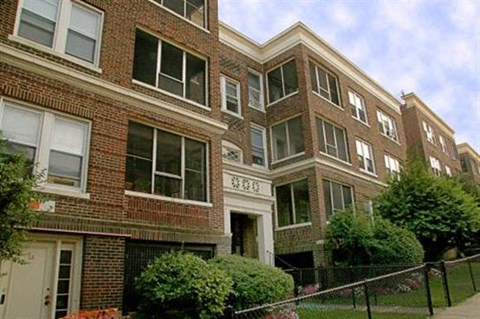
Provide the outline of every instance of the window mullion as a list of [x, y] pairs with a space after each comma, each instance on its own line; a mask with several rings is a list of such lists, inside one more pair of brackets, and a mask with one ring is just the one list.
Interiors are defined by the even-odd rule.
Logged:
[[185, 160], [186, 162], [185, 153], [185, 137], [182, 137], [181, 140], [181, 180], [182, 178], [181, 185], [182, 185], [181, 190], [181, 198], [185, 198]]
[[37, 147], [38, 155], [37, 159], [38, 163], [37, 171], [44, 174], [44, 179], [48, 178], [49, 159], [50, 155], [51, 143], [54, 127], [55, 117], [52, 113], [44, 113], [42, 120], [41, 133], [40, 140]]
[[183, 96], [185, 99], [186, 95], [186, 81], [187, 63], [187, 53], [184, 51], [182, 51], [183, 55], [182, 76], [183, 90]]
[[183, 0], [184, 9], [183, 10], [183, 17], [186, 18], [187, 8], [187, 1], [185, 0]]
[[283, 69], [283, 64], [280, 68], [282, 81], [282, 94], [284, 98], [286, 96], [285, 83]]
[[292, 224], [296, 224], [296, 214], [295, 199], [293, 185], [293, 183], [290, 184], [290, 189], [292, 205]]
[[320, 95], [321, 90], [320, 81], [319, 83], [318, 67], [315, 65], [314, 64], [315, 70], [316, 82], [318, 90], [317, 94], [318, 92]]
[[152, 163], [151, 182], [151, 194], [154, 194], [155, 190], [155, 176], [157, 160], [156, 161], [157, 153], [157, 130], [155, 129], [154, 128], [153, 133], [152, 159]]
[[69, 20], [70, 14], [72, 9], [72, 5], [71, 1], [59, 1], [59, 6], [57, 15], [57, 19], [54, 34], [54, 38], [53, 49], [58, 52], [65, 53], [67, 34], [68, 34]]
[[155, 79], [155, 87], [159, 88], [159, 78], [161, 71], [162, 52], [162, 41], [160, 40], [156, 40], [158, 41], [157, 58], [156, 72]]
[[339, 155], [338, 145], [337, 140], [337, 131], [335, 126], [333, 124], [332, 126], [334, 141], [335, 145], [334, 146], [336, 150], [336, 157], [340, 156]]
[[329, 185], [330, 195], [330, 202], [332, 214], [332, 217], [335, 213], [335, 207], [333, 191], [333, 186], [331, 181], [328, 181]]
[[287, 151], [287, 157], [291, 155], [290, 145], [289, 128], [289, 123], [288, 120], [285, 124], [286, 135]]

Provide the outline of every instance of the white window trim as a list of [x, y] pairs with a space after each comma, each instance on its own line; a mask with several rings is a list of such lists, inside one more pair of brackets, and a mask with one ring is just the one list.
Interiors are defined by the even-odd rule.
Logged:
[[[334, 127], [334, 128], [338, 128], [342, 130], [344, 133], [343, 135], [346, 148], [347, 162], [342, 159], [338, 157], [334, 156], [330, 154], [329, 155], [327, 151], [323, 152], [320, 148], [320, 145], [318, 145], [320, 154], [324, 155], [337, 160], [343, 163], [347, 164], [351, 166], [351, 160], [349, 151], [349, 147], [347, 139], [347, 133], [346, 129], [336, 125], [333, 123], [321, 117], [316, 116], [316, 124], [318, 123], [317, 120], [321, 120], [328, 123]], [[322, 124], [322, 128], [324, 139], [324, 143], [327, 150], [327, 143], [326, 136], [325, 125]], [[333, 135], [335, 142], [335, 147], [337, 150], [337, 155], [338, 153], [338, 144], [336, 135], [334, 129], [334, 133]]]
[[[50, 110], [46, 110], [37, 106], [26, 103], [0, 97], [0, 126], [3, 120], [3, 115], [5, 104], [9, 104], [17, 108], [41, 114], [40, 127], [40, 131], [36, 147], [35, 161], [36, 165], [35, 174], [44, 174], [43, 179], [36, 188], [37, 190], [48, 193], [53, 193], [68, 196], [89, 199], [90, 195], [86, 193], [88, 173], [91, 130], [91, 122], [84, 119], [80, 119], [57, 112], [53, 112]], [[50, 146], [55, 119], [56, 117], [80, 123], [86, 124], [86, 130], [84, 138], [84, 144], [85, 152], [82, 161], [82, 170], [80, 180], [80, 187], [76, 187], [57, 184], [47, 182], [49, 161], [51, 148]]]
[[204, 13], [204, 19], [205, 27], [203, 27], [197, 24], [183, 16], [172, 10], [153, 0], [147, 0], [150, 2], [163, 9], [164, 10], [169, 12], [187, 22], [191, 24], [197, 28], [207, 33], [211, 33], [210, 32], [208, 28], [209, 23], [208, 18], [208, 0], [205, 1], [204, 6], [205, 4]]
[[[389, 127], [388, 128], [390, 131], [393, 127], [395, 134], [395, 136], [389, 135], [381, 131], [380, 132], [381, 135], [399, 144], [400, 145], [398, 128], [395, 120], [390, 116], [385, 113], [381, 110], [377, 108], [377, 122], [378, 122], [382, 123], [383, 131], [387, 131], [386, 130], [385, 124], [383, 120], [384, 118], [388, 120]], [[391, 129], [390, 125], [391, 123], [392, 127]]]
[[439, 135], [439, 142], [441, 146], [443, 152], [446, 153], [447, 153], [447, 148], [445, 140], [442, 135]]
[[[319, 64], [312, 60], [308, 60], [315, 66], [315, 81], [320, 92], [322, 89], [320, 86], [319, 76], [318, 71], [319, 68], [323, 70], [326, 74], [327, 78], [328, 94], [330, 98], [330, 99], [328, 99], [324, 97], [318, 92], [316, 92], [312, 87], [312, 92], [314, 93], [331, 104], [340, 109], [343, 110], [340, 92], [338, 77], [332, 73], [328, 71], [327, 70], [327, 69], [318, 65]], [[328, 78], [328, 75], [334, 77], [337, 85], [337, 93], [339, 101], [338, 105], [331, 101], [331, 92], [330, 82]]]
[[258, 130], [262, 132], [263, 147], [264, 155], [264, 159], [265, 165], [260, 165], [252, 163], [252, 166], [255, 167], [260, 168], [264, 168], [262, 169], [268, 168], [269, 164], [268, 159], [267, 149], [267, 145], [266, 128], [255, 123], [251, 123], [251, 128]]
[[[278, 226], [278, 206], [276, 196], [277, 187], [285, 186], [286, 185], [290, 185], [290, 197], [292, 201], [293, 216], [296, 220], [296, 215], [294, 198], [294, 194], [292, 186], [295, 183], [306, 180], [307, 182], [307, 190], [310, 196], [310, 190], [308, 186], [308, 177], [301, 177], [288, 182], [281, 183], [273, 187], [274, 193], [273, 195], [275, 199], [274, 207], [275, 209], [275, 230], [282, 230], [292, 228], [302, 227], [312, 225], [312, 221], [301, 223], [296, 223], [284, 226]], [[312, 217], [312, 213], [310, 209], [310, 197], [309, 200], [309, 212], [310, 220]]]
[[[368, 174], [375, 175], [376, 177], [376, 166], [374, 154], [373, 150], [373, 146], [369, 143], [361, 139], [357, 138], [356, 139], [356, 145], [355, 143], [356, 148], [357, 156], [361, 156], [364, 163], [364, 166], [367, 167], [366, 162], [366, 157], [363, 153], [365, 149], [365, 145], [367, 147], [368, 151], [371, 154], [367, 154], [372, 158], [370, 158], [372, 162], [372, 167], [373, 171], [369, 171], [368, 169], [362, 169], [360, 166], [360, 171], [361, 171]], [[357, 144], [357, 142], [361, 144], [362, 148], [362, 154], [359, 154]]]
[[437, 145], [436, 140], [434, 129], [428, 124], [424, 121], [422, 121], [422, 124], [424, 132], [425, 132], [427, 141], [436, 146]]
[[[243, 164], [243, 150], [235, 144], [231, 142], [224, 140], [222, 140], [222, 160], [231, 163], [236, 163]], [[224, 155], [224, 150], [226, 150], [228, 151], [229, 149], [233, 151], [237, 151], [239, 154], [239, 161], [232, 161], [226, 158], [225, 153]]]
[[[355, 203], [354, 190], [353, 186], [349, 185], [339, 182], [326, 178], [322, 179], [322, 188], [323, 186], [323, 181], [326, 181], [330, 183], [330, 200], [331, 204], [332, 214], [330, 217], [333, 217], [336, 213], [334, 206], [334, 202], [333, 191], [332, 183], [334, 183], [338, 184], [342, 186], [349, 187], [352, 199], [352, 203], [351, 206], [354, 211], [355, 209]], [[343, 188], [341, 194], [343, 209], [339, 211], [345, 211], [346, 208], [345, 205], [345, 199], [343, 193]], [[327, 210], [326, 212], [325, 210], [326, 219], [328, 220]]]
[[356, 105], [351, 103], [349, 97], [349, 106], [355, 108], [355, 117], [353, 114], [352, 117], [357, 120], [361, 123], [370, 127], [368, 118], [368, 114], [366, 106], [365, 99], [359, 94], [355, 91], [351, 89], [349, 89], [348, 94], [350, 94], [350, 93], [359, 98], [363, 108], [363, 110], [365, 113], [365, 121], [362, 121], [359, 116], [359, 107]]
[[445, 173], [446, 175], [451, 177], [452, 176], [452, 172], [450, 167], [447, 165], [445, 165]]
[[[43, 45], [28, 39], [23, 38], [18, 35], [20, 24], [20, 19], [23, 6], [25, 0], [19, 0], [17, 10], [13, 36], [8, 38], [17, 42], [31, 46], [35, 48], [60, 57], [101, 73], [101, 69], [98, 68], [100, 61], [100, 55], [102, 44], [102, 38], [104, 22], [104, 12], [87, 3], [76, 0], [59, 0], [58, 5], [57, 19], [55, 27], [52, 48]], [[100, 21], [93, 63], [83, 60], [65, 53], [67, 37], [69, 26], [71, 12], [73, 3], [88, 10], [100, 15]]]
[[[393, 178], [394, 177], [399, 175], [401, 170], [401, 165], [399, 160], [393, 156], [387, 153], [384, 153], [384, 159], [386, 171], [386, 175]], [[391, 166], [392, 162], [398, 164], [398, 172], [397, 170], [393, 170]], [[390, 170], [390, 174], [389, 172]]]
[[[298, 93], [298, 77], [297, 80], [297, 90], [288, 94], [289, 95], [285, 95], [285, 86], [284, 75], [283, 66], [290, 62], [295, 60], [295, 58], [292, 58], [285, 61], [281, 64], [274, 67], [268, 70], [265, 74], [266, 74], [267, 86], [267, 107], [268, 107], [276, 103], [294, 95]], [[269, 73], [278, 68], [280, 68], [282, 79], [282, 89], [283, 97], [280, 98], [274, 101], [270, 102], [270, 95], [268, 79], [268, 75]], [[295, 71], [297, 66], [296, 67], [296, 62], [295, 65]]]
[[[231, 78], [221, 74], [220, 79], [221, 102], [221, 110], [226, 113], [230, 114], [239, 118], [243, 119], [242, 113], [241, 92], [241, 87], [240, 82], [237, 81]], [[235, 99], [236, 97], [237, 103], [238, 113], [232, 111], [227, 109], [227, 81], [235, 85], [236, 87], [236, 94]]]
[[442, 172], [441, 165], [440, 161], [435, 157], [434, 156], [430, 156], [430, 166], [432, 170], [434, 173], [435, 174], [439, 176]]
[[[260, 106], [259, 108], [254, 106], [249, 103], [249, 107], [256, 110], [263, 112], [265, 112], [264, 93], [263, 74], [252, 69], [248, 68], [248, 73], [251, 73], [256, 75], [259, 77], [260, 85], [260, 93], [259, 91], [260, 99], [259, 97], [260, 102]], [[250, 86], [248, 84], [248, 95], [250, 91]], [[255, 91], [257, 91], [257, 89], [253, 88]]]
[[[294, 116], [286, 119], [276, 123], [270, 126], [269, 131], [270, 129], [270, 142], [272, 158], [272, 164], [275, 164], [282, 161], [303, 155], [305, 154], [305, 151], [300, 152], [292, 155], [290, 155], [290, 141], [289, 127], [288, 122], [294, 119], [298, 118], [302, 119], [302, 115], [296, 115]], [[289, 154], [285, 157], [279, 159], [275, 159], [276, 155], [274, 151], [274, 144], [273, 127], [281, 124], [285, 122], [286, 135], [287, 153]], [[302, 143], [304, 140], [303, 135], [302, 137]], [[301, 120], [302, 126], [303, 129], [303, 123]], [[304, 147], [305, 149], [305, 145], [303, 145]]]

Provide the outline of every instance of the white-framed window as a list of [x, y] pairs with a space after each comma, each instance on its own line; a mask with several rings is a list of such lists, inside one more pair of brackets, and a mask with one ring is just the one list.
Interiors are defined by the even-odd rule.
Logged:
[[103, 13], [97, 9], [80, 1], [62, 0], [21, 0], [19, 6], [19, 12], [16, 33], [18, 36], [52, 49], [57, 52], [68, 55], [96, 66], [98, 65], [103, 19]]
[[155, 37], [144, 31], [137, 29], [136, 33], [134, 62], [133, 79], [157, 88], [174, 95], [199, 104], [203, 106], [207, 105], [207, 60]]
[[357, 158], [358, 156], [359, 165], [361, 170], [374, 174], [375, 172], [375, 166], [374, 161], [373, 150], [371, 145], [361, 140], [357, 139], [356, 142]]
[[128, 190], [153, 194], [168, 197], [204, 202], [208, 202], [208, 147], [207, 143], [134, 122], [129, 122], [127, 143], [126, 188]]
[[384, 158], [387, 175], [390, 178], [398, 178], [401, 169], [400, 162], [395, 158], [389, 154], [384, 154]]
[[353, 189], [349, 186], [336, 182], [330, 180], [324, 179], [323, 182], [324, 197], [327, 220], [331, 218], [335, 213], [343, 211], [349, 207], [353, 207], [354, 203]]
[[449, 139], [447, 139], [447, 152], [451, 158], [456, 159], [458, 159], [458, 151], [455, 142]]
[[362, 122], [366, 124], [368, 124], [368, 119], [365, 104], [365, 102], [362, 96], [361, 96], [355, 92], [349, 90], [348, 94], [349, 98], [349, 102], [351, 110], [352, 116]]
[[377, 110], [377, 117], [379, 128], [381, 134], [392, 140], [399, 142], [399, 140], [397, 128], [395, 120], [391, 117], [383, 112], [384, 111]]
[[441, 135], [439, 135], [439, 141], [443, 152], [446, 153], [447, 153], [447, 148], [445, 140], [443, 136]]
[[435, 133], [432, 127], [424, 121], [422, 121], [423, 131], [424, 129], [427, 139], [427, 141], [435, 145], [436, 145], [436, 138]]
[[433, 173], [439, 176], [440, 176], [442, 171], [441, 170], [441, 166], [440, 162], [436, 157], [430, 156], [430, 165]]
[[452, 176], [452, 172], [450, 167], [447, 165], [445, 165], [445, 171], [446, 175], [451, 177]]
[[206, 5], [208, 1], [202, 0], [153, 0], [173, 12], [188, 20], [197, 25], [203, 28], [207, 28], [207, 7]]
[[222, 141], [222, 156], [224, 160], [231, 162], [239, 163], [243, 163], [243, 152], [241, 148], [240, 148], [236, 145], [230, 142], [226, 141]]
[[339, 159], [346, 162], [349, 162], [349, 158], [348, 145], [345, 129], [337, 126], [321, 118], [316, 117], [317, 129], [317, 133], [319, 144], [320, 152], [324, 153]]
[[293, 59], [285, 63], [268, 72], [267, 74], [269, 103], [272, 103], [276, 101], [294, 93], [298, 91], [298, 86], [296, 70], [295, 60]]
[[260, 110], [264, 110], [263, 93], [263, 88], [262, 75], [256, 71], [250, 70], [248, 72], [248, 80], [249, 106], [256, 109]]
[[240, 86], [239, 82], [224, 76], [221, 76], [221, 94], [222, 110], [228, 113], [233, 114], [237, 116], [241, 116], [240, 90]]
[[266, 129], [258, 125], [251, 123], [251, 140], [252, 162], [253, 165], [257, 165], [263, 167], [267, 167], [266, 152]]
[[310, 216], [308, 184], [307, 178], [302, 180], [275, 187], [277, 220], [277, 227], [284, 227], [299, 224], [310, 223]]
[[290, 157], [303, 152], [304, 151], [303, 138], [303, 128], [301, 115], [297, 117], [293, 118], [275, 125], [271, 127], [272, 144], [273, 154], [273, 160], [276, 161], [281, 159]]
[[310, 62], [310, 68], [311, 82], [313, 91], [329, 101], [340, 107], [341, 107], [339, 90], [338, 81], [337, 77], [323, 68], [311, 61]]
[[13, 102], [5, 101], [0, 106], [0, 129], [3, 137], [9, 141], [6, 153], [22, 153], [30, 164], [35, 164], [36, 171], [44, 176], [46, 185], [55, 187], [84, 192], [86, 188], [87, 157], [89, 136], [89, 123], [45, 111], [26, 107]]

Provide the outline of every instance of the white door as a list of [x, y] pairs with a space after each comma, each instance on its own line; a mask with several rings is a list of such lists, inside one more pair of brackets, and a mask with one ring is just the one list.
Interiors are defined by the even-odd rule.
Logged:
[[0, 290], [0, 298], [4, 301], [0, 306], [0, 319], [42, 319], [50, 318], [52, 309], [53, 276], [54, 266], [53, 268], [55, 247], [54, 243], [32, 243], [29, 248], [24, 251], [23, 258], [27, 263], [22, 265], [9, 262], [2, 267], [2, 274]]

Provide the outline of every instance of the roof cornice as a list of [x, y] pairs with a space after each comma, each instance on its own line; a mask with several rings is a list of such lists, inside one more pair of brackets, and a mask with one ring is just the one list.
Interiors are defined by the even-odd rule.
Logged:
[[304, 24], [300, 22], [298, 22], [263, 44], [262, 45], [224, 23], [220, 21], [219, 30], [219, 37], [221, 42], [254, 60], [260, 63], [264, 63], [297, 45], [302, 44], [318, 54], [376, 97], [386, 104], [399, 114], [401, 102], [384, 88], [377, 82], [371, 78], [355, 64], [329, 44]]
[[466, 143], [462, 143], [457, 145], [457, 149], [459, 154], [463, 153], [467, 153], [477, 161], [480, 162], [480, 154], [477, 153], [470, 144]]

